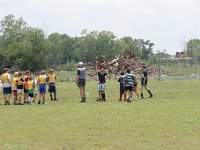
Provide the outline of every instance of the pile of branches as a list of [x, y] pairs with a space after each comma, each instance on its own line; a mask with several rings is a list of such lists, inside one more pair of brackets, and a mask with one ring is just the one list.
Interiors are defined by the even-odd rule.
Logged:
[[126, 69], [129, 68], [136, 74], [140, 74], [143, 65], [147, 66], [149, 70], [149, 72], [148, 72], [150, 76], [157, 77], [158, 73], [158, 69], [155, 67], [143, 62], [142, 61], [137, 59], [134, 53], [130, 51], [125, 51], [122, 55], [113, 57], [113, 58], [108, 60], [102, 55], [96, 58], [96, 68], [90, 68], [90, 74], [88, 75], [92, 76], [90, 77], [95, 76], [96, 72], [96, 70], [103, 67], [110, 75], [119, 75], [121, 71], [127, 72], [126, 71]]

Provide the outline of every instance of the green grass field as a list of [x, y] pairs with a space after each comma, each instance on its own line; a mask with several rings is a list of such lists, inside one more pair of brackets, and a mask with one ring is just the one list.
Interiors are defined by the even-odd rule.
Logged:
[[[152, 99], [137, 100], [135, 94], [133, 103], [118, 102], [118, 83], [115, 81], [108, 81], [106, 93], [107, 102], [96, 102], [97, 92], [97, 82], [87, 82], [87, 103], [80, 103], [78, 90], [74, 82], [64, 83], [58, 83], [58, 102], [50, 102], [48, 96], [47, 105], [39, 105], [11, 106], [0, 105], [0, 150], [15, 150], [84, 150], [130, 150], [134, 149], [145, 150], [155, 150], [159, 149], [170, 150], [189, 150], [187, 149], [195, 150], [199, 149], [200, 141], [200, 80], [160, 81], [150, 80], [149, 85], [154, 95]], [[2, 93], [0, 99], [3, 104]], [[144, 97], [148, 97], [147, 92]]]

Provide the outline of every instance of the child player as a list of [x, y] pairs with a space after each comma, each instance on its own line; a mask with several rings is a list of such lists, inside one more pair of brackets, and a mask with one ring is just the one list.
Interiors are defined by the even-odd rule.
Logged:
[[126, 101], [126, 94], [124, 88], [124, 86], [125, 76], [123, 71], [121, 71], [121, 75], [118, 80], [119, 83], [120, 81], [120, 97], [119, 101], [122, 101], [122, 96], [124, 93], [124, 101]]
[[34, 98], [34, 92], [35, 84], [31, 76], [30, 76], [27, 83], [28, 95], [28, 104], [31, 104], [29, 105], [33, 104]]
[[[56, 75], [54, 74], [54, 70], [52, 69], [51, 68], [49, 72], [48, 79], [49, 90], [51, 101], [55, 100], [53, 101], [57, 101], [56, 94], [56, 84], [55, 86], [56, 82]], [[54, 94], [54, 100], [52, 95], [52, 94]]]
[[141, 98], [137, 91], [137, 81], [135, 77], [133, 88], [133, 92], [135, 92], [135, 93], [140, 100]]
[[16, 72], [15, 71], [14, 76], [12, 83], [12, 89], [14, 97], [14, 103], [12, 104], [17, 105], [18, 101], [17, 103], [18, 99], [17, 87], [19, 80], [19, 74], [20, 73]]
[[46, 75], [46, 71], [44, 70], [42, 70], [41, 75], [40, 74], [38, 78], [39, 90], [40, 94], [38, 104], [40, 104], [41, 103], [41, 99], [42, 99], [42, 103], [44, 104], [46, 104], [45, 97], [46, 92], [46, 88], [47, 80], [48, 80]]
[[149, 93], [149, 97], [147, 98], [152, 98], [153, 96], [153, 95], [150, 90], [150, 89], [147, 88], [148, 78], [148, 69], [144, 64], [142, 67], [143, 74], [142, 72], [141, 85], [141, 99], [144, 99], [143, 92], [143, 88], [145, 88], [145, 90]]
[[19, 77], [18, 81], [17, 88], [18, 97], [17, 104], [22, 105], [23, 105], [23, 102], [22, 104], [21, 99], [23, 91], [23, 87], [24, 81], [22, 75], [22, 73], [19, 73]]
[[6, 68], [3, 69], [2, 80], [2, 84], [4, 97], [5, 105], [10, 105], [10, 99], [12, 91], [11, 85], [12, 81], [11, 80], [11, 76], [8, 72], [8, 69]]
[[99, 80], [98, 87], [99, 95], [99, 99], [98, 100], [106, 101], [105, 94], [106, 82], [105, 78], [107, 74], [105, 71], [103, 67], [101, 67], [99, 71], [98, 69], [98, 76]]
[[125, 82], [124, 80], [125, 84], [125, 89], [127, 96], [126, 98], [127, 102], [131, 102], [132, 100], [132, 94], [134, 82], [135, 78], [133, 74], [132, 74], [130, 69], [128, 67], [127, 72], [127, 74], [125, 76]]
[[40, 74], [39, 72], [35, 79], [35, 91], [34, 98], [33, 102], [35, 102], [36, 97], [39, 96], [40, 92], [39, 94], [39, 90], [38, 79]]
[[83, 64], [83, 62], [79, 62], [77, 65], [78, 70], [77, 71], [77, 75], [76, 80], [77, 86], [78, 86], [80, 91], [81, 101], [79, 102], [84, 103], [86, 102], [86, 99], [85, 89], [86, 81], [86, 69]]
[[28, 70], [26, 70], [24, 74], [24, 103], [28, 103], [28, 94], [27, 83], [29, 79], [30, 75], [30, 71]]

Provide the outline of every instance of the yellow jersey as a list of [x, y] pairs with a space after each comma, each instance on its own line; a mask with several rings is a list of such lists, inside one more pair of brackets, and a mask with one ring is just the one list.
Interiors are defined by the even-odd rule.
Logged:
[[49, 83], [55, 83], [56, 82], [56, 78], [55, 74], [49, 74], [48, 79]]
[[38, 79], [38, 83], [41, 84], [46, 84], [47, 80], [47, 76], [45, 75], [39, 75]]
[[12, 87], [16, 87], [18, 85], [19, 79], [20, 78], [15, 77], [14, 79], [13, 77], [12, 86]]
[[8, 73], [4, 73], [3, 75], [2, 73], [2, 83], [5, 83], [10, 82], [9, 78], [9, 74]]
[[27, 85], [27, 89], [30, 90], [34, 89], [34, 81], [32, 80], [28, 80]]

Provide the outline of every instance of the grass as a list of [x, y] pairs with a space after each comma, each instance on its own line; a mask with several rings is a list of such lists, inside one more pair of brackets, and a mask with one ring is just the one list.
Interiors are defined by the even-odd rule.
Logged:
[[[45, 150], [83, 150], [87, 149], [96, 150], [130, 150], [134, 149], [145, 150], [150, 150], [161, 149], [170, 150], [174, 149], [183, 150], [187, 149], [195, 150], [199, 149], [200, 141], [200, 112], [199, 97], [200, 81], [196, 80], [160, 81], [150, 80], [149, 85], [155, 97], [151, 99], [138, 100], [134, 94], [134, 102], [130, 103], [122, 102], [118, 102], [118, 83], [115, 81], [108, 81], [106, 93], [107, 102], [96, 102], [95, 99], [97, 96], [97, 82], [87, 82], [87, 103], [83, 104], [79, 103], [79, 92], [74, 82], [64, 83], [58, 83], [58, 101], [54, 102], [48, 101], [48, 105], [42, 105], [8, 106], [0, 105], [0, 149], [13, 150], [36, 150], [40, 149]], [[144, 97], [148, 97], [147, 92]], [[3, 103], [1, 94], [1, 103]]]

